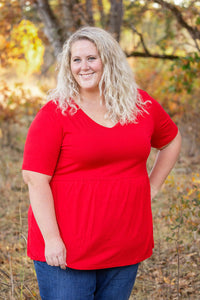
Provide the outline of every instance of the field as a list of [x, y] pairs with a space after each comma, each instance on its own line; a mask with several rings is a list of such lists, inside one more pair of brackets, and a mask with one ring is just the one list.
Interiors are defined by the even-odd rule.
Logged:
[[[200, 193], [199, 189], [200, 181], [200, 149], [199, 136], [200, 126], [198, 116], [194, 114], [187, 118], [183, 116], [178, 122], [183, 136], [183, 145], [181, 154], [175, 168], [168, 177], [162, 190], [152, 203], [152, 207], [154, 222], [154, 229], [155, 247], [153, 257], [141, 263], [135, 286], [132, 293], [131, 299], [143, 300], [172, 299], [188, 299], [195, 300], [200, 299], [200, 226], [199, 222], [200, 212]], [[2, 118], [0, 125], [0, 224], [1, 231], [0, 236], [0, 299], [14, 299], [18, 300], [25, 299], [40, 299], [33, 264], [26, 255], [27, 221], [27, 212], [29, 204], [27, 189], [21, 178], [21, 167], [24, 143], [27, 130], [37, 105], [26, 108], [26, 118], [19, 112], [16, 118], [7, 114], [7, 118]], [[148, 163], [149, 168], [156, 154], [153, 150]]]

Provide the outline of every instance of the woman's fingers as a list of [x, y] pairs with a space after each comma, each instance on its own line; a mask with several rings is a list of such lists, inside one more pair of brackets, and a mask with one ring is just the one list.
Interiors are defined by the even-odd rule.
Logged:
[[55, 266], [59, 266], [63, 269], [66, 269], [66, 261], [64, 256], [49, 256], [51, 257], [46, 256], [46, 261], [48, 265]]
[[61, 256], [57, 257], [58, 265], [59, 266], [63, 269], [66, 269], [66, 255]]
[[61, 238], [57, 238], [46, 241], [45, 242], [45, 256], [47, 264], [51, 265], [52, 266], [59, 266], [63, 269], [66, 269], [66, 249], [64, 244]]

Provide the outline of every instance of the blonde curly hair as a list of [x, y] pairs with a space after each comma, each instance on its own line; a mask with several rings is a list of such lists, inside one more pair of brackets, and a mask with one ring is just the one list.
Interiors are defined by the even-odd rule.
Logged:
[[64, 43], [62, 51], [58, 58], [58, 70], [57, 85], [55, 89], [49, 91], [48, 96], [48, 100], [54, 100], [57, 104], [64, 114], [66, 109], [70, 108], [69, 112], [72, 114], [76, 113], [77, 107], [73, 100], [73, 97], [80, 98], [78, 85], [71, 72], [70, 64], [71, 56], [71, 48], [73, 43], [79, 40], [88, 40], [95, 44], [101, 58], [103, 65], [103, 73], [99, 85], [100, 95], [104, 96], [107, 112], [106, 117], [110, 119], [114, 122], [119, 122], [123, 124], [131, 122], [135, 122], [138, 115], [145, 111], [144, 106], [145, 104], [142, 100], [139, 94], [137, 85], [134, 79], [133, 73], [128, 63], [125, 55], [118, 43], [108, 32], [100, 28], [87, 26], [82, 28], [77, 31]]

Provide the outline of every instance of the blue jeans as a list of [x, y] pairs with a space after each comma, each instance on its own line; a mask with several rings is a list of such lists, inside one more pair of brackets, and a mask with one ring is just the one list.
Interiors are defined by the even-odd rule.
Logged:
[[67, 267], [65, 271], [59, 267], [49, 266], [46, 262], [34, 261], [35, 268], [37, 276], [40, 293], [42, 300], [128, 300], [134, 284], [139, 264], [127, 266], [95, 270], [76, 270]]

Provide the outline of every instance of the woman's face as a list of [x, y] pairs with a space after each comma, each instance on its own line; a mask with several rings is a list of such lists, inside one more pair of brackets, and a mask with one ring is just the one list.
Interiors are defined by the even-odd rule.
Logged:
[[71, 51], [71, 63], [70, 61], [72, 75], [78, 84], [79, 85], [80, 93], [84, 91], [88, 91], [95, 92], [99, 90], [99, 83], [101, 79], [103, 71], [103, 65], [97, 49], [94, 43], [93, 43], [88, 40], [78, 40], [72, 44]]

